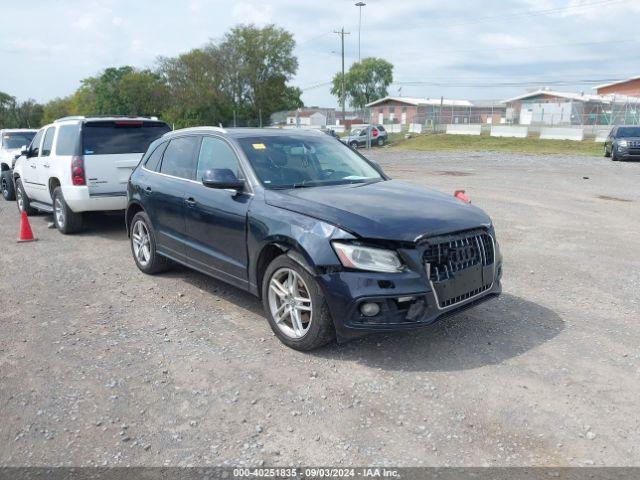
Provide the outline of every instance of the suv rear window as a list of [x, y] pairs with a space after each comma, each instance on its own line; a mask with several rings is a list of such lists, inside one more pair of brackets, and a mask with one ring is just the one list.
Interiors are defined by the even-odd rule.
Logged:
[[171, 129], [164, 122], [156, 122], [124, 120], [120, 121], [98, 121], [85, 123], [82, 130], [83, 155], [103, 155], [137, 153], [144, 153], [152, 142]]

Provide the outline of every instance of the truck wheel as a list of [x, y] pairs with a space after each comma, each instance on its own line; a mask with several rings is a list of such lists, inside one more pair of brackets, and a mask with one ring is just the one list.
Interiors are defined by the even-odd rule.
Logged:
[[24, 211], [29, 216], [36, 214], [36, 210], [30, 206], [30, 201], [27, 195], [24, 190], [21, 180], [18, 178], [15, 182], [15, 192], [16, 200], [19, 211]]
[[291, 348], [302, 351], [307, 351], [315, 349], [329, 343], [335, 336], [334, 327], [323, 292], [315, 279], [299, 264], [284, 254], [271, 261], [264, 275], [262, 285], [262, 297], [265, 314], [274, 333], [283, 343]]
[[73, 212], [66, 203], [63, 196], [61, 187], [56, 187], [53, 193], [53, 212], [54, 224], [59, 231], [64, 234], [70, 234], [78, 232], [82, 229], [82, 214], [80, 213]]
[[137, 212], [134, 216], [131, 222], [130, 239], [132, 253], [137, 267], [143, 272], [147, 274], [153, 274], [158, 273], [164, 270], [169, 266], [170, 262], [167, 258], [158, 254], [156, 250], [156, 243], [155, 234], [148, 216], [143, 212]]
[[15, 193], [13, 181], [11, 177], [11, 171], [3, 171], [1, 177], [0, 182], [2, 194], [3, 198], [8, 201], [12, 201], [15, 200]]

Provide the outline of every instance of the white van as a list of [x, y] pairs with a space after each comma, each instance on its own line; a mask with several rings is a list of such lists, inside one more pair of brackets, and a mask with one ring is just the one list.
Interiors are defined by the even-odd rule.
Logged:
[[82, 227], [82, 212], [97, 211], [124, 210], [127, 202], [126, 189], [128, 178], [151, 142], [171, 130], [166, 123], [153, 118], [139, 117], [63, 117], [39, 130], [29, 146], [25, 148], [16, 162], [13, 173], [18, 208], [30, 215], [36, 210], [53, 213], [55, 226], [64, 234], [78, 232]]

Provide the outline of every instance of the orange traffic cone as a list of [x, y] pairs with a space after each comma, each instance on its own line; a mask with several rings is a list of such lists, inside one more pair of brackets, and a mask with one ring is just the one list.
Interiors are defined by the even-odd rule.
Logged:
[[35, 241], [36, 239], [33, 234], [26, 212], [22, 211], [21, 213], [20, 232], [18, 242], [24, 242]]
[[471, 199], [465, 194], [465, 190], [457, 190], [454, 192], [454, 196], [458, 199], [466, 203], [471, 203]]

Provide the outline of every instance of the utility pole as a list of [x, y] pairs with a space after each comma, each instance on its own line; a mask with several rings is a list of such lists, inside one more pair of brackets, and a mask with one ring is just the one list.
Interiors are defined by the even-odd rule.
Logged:
[[343, 126], [345, 122], [345, 72], [344, 49], [344, 36], [350, 34], [349, 32], [345, 32], [343, 26], [340, 31], [335, 31], [333, 32], [341, 36], [341, 49], [342, 67], [341, 72], [342, 70], [341, 85], [341, 103]]
[[366, 3], [360, 1], [354, 5], [358, 7], [359, 7], [359, 18], [358, 39], [358, 62], [362, 61], [361, 60], [361, 31], [362, 11], [362, 7], [366, 6]]

